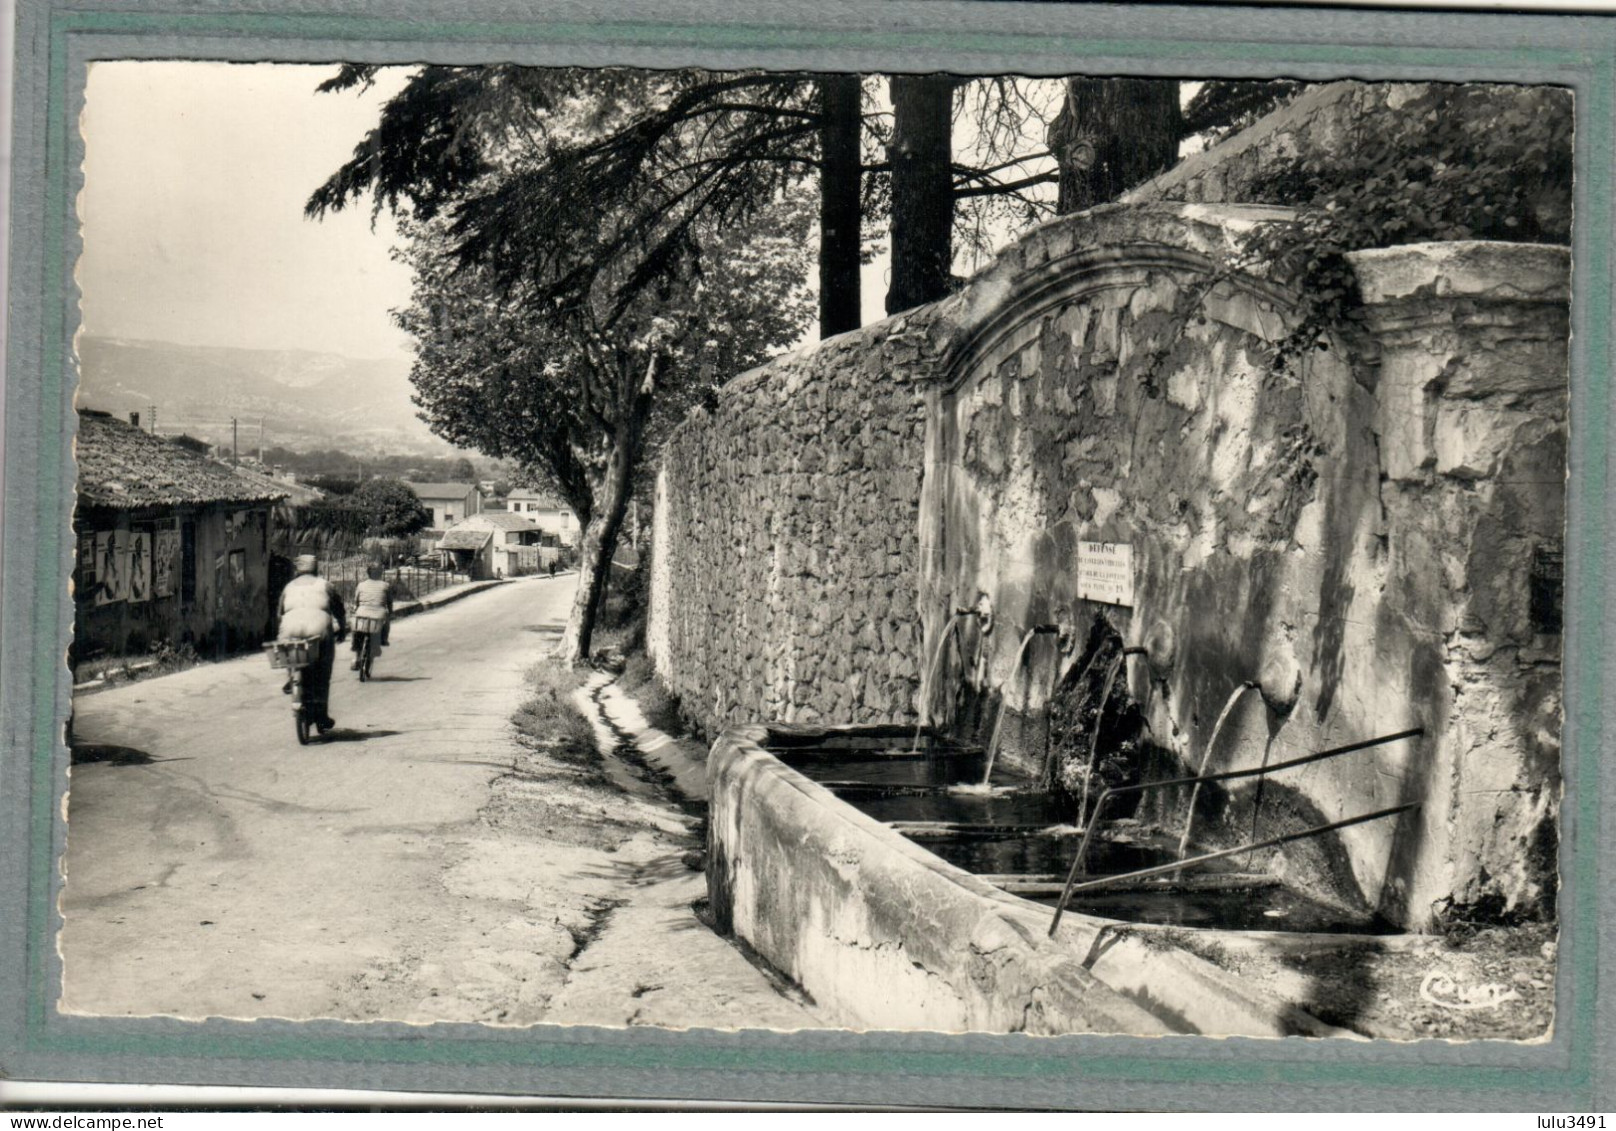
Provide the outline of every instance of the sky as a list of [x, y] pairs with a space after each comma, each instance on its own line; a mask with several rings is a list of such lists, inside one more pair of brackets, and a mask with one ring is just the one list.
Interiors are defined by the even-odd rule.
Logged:
[[[409, 359], [410, 339], [392, 324], [389, 312], [409, 301], [409, 271], [389, 256], [398, 237], [388, 214], [372, 220], [369, 199], [315, 222], [302, 216], [308, 195], [344, 162], [409, 74], [409, 68], [387, 68], [367, 93], [316, 94], [315, 86], [334, 72], [334, 65], [238, 64], [173, 61], [111, 61], [90, 64], [82, 129], [85, 142], [85, 182], [80, 204], [85, 250], [78, 269], [86, 334], [207, 346], [310, 350], [363, 358]], [[884, 240], [861, 274], [864, 322], [882, 319], [891, 266]], [[956, 148], [970, 145], [970, 126], [962, 121]]]
[[85, 143], [85, 182], [80, 204], [85, 250], [78, 269], [85, 332], [97, 335], [215, 346], [311, 350], [364, 358], [408, 358], [409, 338], [390, 323], [389, 310], [409, 302], [409, 271], [388, 257], [397, 235], [385, 213], [372, 231], [369, 201], [319, 221], [305, 219], [301, 210], [309, 194], [345, 161], [408, 71], [392, 69], [368, 93], [315, 94], [317, 84], [334, 73], [334, 66], [141, 61], [91, 63], [82, 126]]
[[[408, 358], [409, 338], [392, 325], [388, 312], [409, 302], [409, 272], [388, 255], [398, 238], [389, 215], [372, 220], [369, 200], [316, 222], [302, 217], [308, 195], [346, 160], [410, 70], [388, 67], [368, 93], [316, 94], [315, 86], [335, 72], [333, 65], [233, 64], [173, 61], [113, 61], [90, 64], [82, 129], [85, 142], [85, 183], [80, 205], [85, 250], [78, 270], [86, 334], [197, 345], [332, 352], [358, 358]], [[862, 310], [865, 323], [881, 320], [891, 267], [884, 240], [862, 272]]]

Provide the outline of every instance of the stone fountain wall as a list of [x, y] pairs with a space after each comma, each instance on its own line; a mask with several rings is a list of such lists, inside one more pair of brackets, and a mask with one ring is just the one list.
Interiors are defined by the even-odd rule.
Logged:
[[[802, 351], [730, 382], [713, 408], [687, 419], [665, 449], [657, 493], [648, 645], [658, 670], [708, 732], [746, 721], [888, 722], [916, 717], [923, 655], [931, 655], [951, 611], [987, 595], [996, 613], [991, 633], [969, 627], [944, 682], [966, 684], [991, 711], [1003, 694], [1010, 764], [1037, 767], [1051, 680], [1079, 658], [1041, 637], [1015, 665], [1024, 631], [1057, 620], [1083, 634], [1098, 616], [1149, 654], [1126, 673], [1165, 771], [1201, 765], [1214, 720], [1242, 680], [1262, 686], [1239, 703], [1210, 757], [1210, 769], [1249, 767], [1419, 726], [1424, 736], [1290, 772], [1263, 787], [1206, 793], [1200, 836], [1215, 843], [1283, 832], [1414, 801], [1417, 812], [1349, 829], [1272, 861], [1274, 867], [1418, 928], [1451, 913], [1534, 914], [1551, 907], [1556, 874], [1560, 701], [1559, 579], [1565, 482], [1568, 263], [1565, 249], [1520, 245], [1419, 245], [1355, 257], [1368, 321], [1287, 370], [1270, 352], [1294, 325], [1297, 296], [1284, 280], [1229, 268], [1253, 225], [1286, 222], [1284, 210], [1184, 204], [1106, 206], [1038, 228], [951, 299]], [[1079, 542], [1129, 547], [1131, 594], [1094, 600], [1079, 583]], [[1186, 797], [1158, 796], [1149, 815], [1177, 823]]]
[[[1010, 709], [1007, 758], [1031, 769], [1043, 755], [1044, 714], [1055, 679], [1083, 658], [1040, 637], [1016, 665], [1023, 633], [1035, 623], [1069, 623], [1080, 640], [1099, 616], [1147, 655], [1130, 663], [1126, 686], [1144, 711], [1163, 775], [1200, 767], [1215, 719], [1243, 680], [1261, 685], [1235, 707], [1208, 769], [1247, 768], [1416, 727], [1425, 735], [1291, 771], [1266, 783], [1261, 811], [1251, 787], [1206, 793], [1200, 837], [1222, 844], [1298, 830], [1414, 801], [1419, 811], [1341, 831], [1273, 862], [1312, 888], [1421, 927], [1456, 908], [1534, 914], [1553, 898], [1560, 697], [1558, 579], [1563, 526], [1568, 259], [1563, 248], [1491, 244], [1428, 244], [1356, 256], [1370, 332], [1331, 340], [1291, 369], [1273, 364], [1272, 350], [1296, 323], [1285, 282], [1223, 270], [1242, 231], [1280, 215], [1238, 208], [1148, 206], [1098, 211], [1040, 235], [1006, 271], [997, 307], [957, 343], [929, 396], [920, 596], [928, 640], [938, 639], [949, 610], [988, 597], [995, 625], [985, 638], [971, 633], [947, 677]], [[1079, 543], [1104, 544], [1131, 554], [1131, 594], [1100, 593], [1082, 580]], [[1187, 799], [1182, 793], [1152, 797], [1146, 815], [1178, 825]]]

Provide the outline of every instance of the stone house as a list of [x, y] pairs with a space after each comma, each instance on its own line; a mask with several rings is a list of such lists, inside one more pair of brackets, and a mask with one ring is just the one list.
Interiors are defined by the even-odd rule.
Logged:
[[512, 491], [507, 499], [507, 510], [511, 513], [525, 516], [533, 520], [541, 531], [554, 537], [562, 546], [573, 547], [579, 543], [581, 525], [572, 509], [549, 494], [532, 488], [521, 488]]
[[476, 561], [484, 571], [473, 576], [513, 577], [535, 572], [554, 558], [555, 549], [541, 546], [541, 531], [533, 520], [523, 515], [504, 512], [484, 512], [456, 524], [437, 545], [440, 550], [464, 556], [467, 562]]
[[457, 526], [443, 534], [433, 545], [442, 558], [442, 567], [456, 573], [463, 573], [473, 581], [493, 577], [492, 551], [493, 531], [489, 528], [465, 528]]
[[460, 521], [482, 511], [482, 496], [476, 484], [453, 482], [409, 482], [408, 484], [432, 515], [431, 529], [435, 531], [447, 531]]
[[271, 631], [269, 544], [272, 510], [286, 494], [271, 482], [246, 478], [198, 453], [98, 412], [81, 410], [77, 440], [78, 504], [74, 519], [76, 546], [73, 587], [76, 608], [74, 658], [144, 653], [159, 646], [189, 644], [204, 652], [225, 653], [253, 646]]

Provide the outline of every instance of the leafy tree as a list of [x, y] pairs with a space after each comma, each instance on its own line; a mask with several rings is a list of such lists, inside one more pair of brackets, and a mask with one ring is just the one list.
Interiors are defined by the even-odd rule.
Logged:
[[1307, 89], [1308, 84], [1293, 80], [1251, 81], [1214, 80], [1202, 83], [1184, 107], [1182, 114], [1182, 132], [1185, 137], [1202, 135], [1209, 145], [1218, 143], [1253, 124], [1259, 119], [1292, 101]]
[[[838, 75], [822, 103], [812, 75], [493, 66], [422, 68], [383, 109], [379, 124], [357, 145], [353, 158], [312, 195], [306, 210], [315, 216], [373, 192], [377, 205], [398, 211], [405, 200], [423, 222], [445, 212], [460, 261], [491, 265], [501, 286], [520, 282], [536, 301], [572, 306], [614, 289], [621, 307], [664, 276], [676, 276], [701, 254], [700, 229], [744, 225], [817, 167], [820, 123], [845, 136], [851, 114], [856, 134], [859, 105]], [[319, 89], [345, 90], [372, 81], [375, 67], [348, 66]], [[858, 232], [837, 220], [831, 229], [834, 240], [851, 240], [856, 263]], [[846, 252], [833, 250], [826, 255], [844, 283]], [[612, 217], [605, 232], [592, 228], [595, 217]], [[589, 255], [570, 237], [581, 226]], [[839, 285], [823, 288], [830, 301], [845, 290]], [[845, 161], [845, 146], [837, 143], [835, 160]]]
[[453, 482], [459, 482], [474, 481], [477, 477], [476, 469], [469, 459], [462, 457], [455, 459], [450, 467], [448, 475], [449, 480]]
[[307, 476], [304, 481], [307, 485], [322, 491], [328, 496], [338, 497], [350, 495], [357, 490], [361, 482], [358, 478], [351, 476], [321, 474]]
[[[608, 279], [572, 304], [560, 303], [538, 283], [511, 282], [492, 267], [464, 263], [448, 221], [407, 223], [405, 256], [415, 275], [414, 301], [397, 319], [416, 340], [415, 400], [433, 431], [453, 443], [518, 463], [524, 475], [555, 489], [582, 522], [580, 585], [560, 647], [572, 661], [586, 657], [636, 472], [667, 428], [723, 378], [760, 363], [773, 351], [795, 340], [812, 315], [803, 280], [808, 268], [810, 210], [800, 198], [783, 197], [744, 228], [692, 227], [701, 252], [659, 278], [656, 288], [625, 292]], [[595, 209], [596, 239], [611, 241], [617, 216]], [[573, 253], [587, 257], [591, 245], [582, 242]]]
[[365, 535], [376, 537], [396, 537], [415, 533], [430, 527], [432, 515], [412, 489], [401, 480], [374, 478], [366, 481], [344, 499], [343, 503], [357, 515], [359, 525]]
[[[461, 259], [497, 265], [505, 277], [526, 276], [541, 301], [574, 302], [609, 278], [627, 295], [700, 253], [699, 225], [741, 226], [792, 186], [811, 182], [819, 202], [819, 322], [822, 337], [856, 328], [860, 322], [859, 274], [867, 225], [893, 212], [894, 293], [889, 310], [939, 297], [951, 287], [951, 224], [959, 223], [965, 244], [979, 247], [989, 223], [1013, 210], [1019, 223], [1053, 211], [1035, 189], [1056, 179], [1052, 167], [1026, 172], [1027, 162], [1047, 161], [1041, 101], [1030, 94], [1054, 80], [970, 79], [957, 76], [894, 76], [894, 113], [878, 107], [880, 80], [852, 74], [495, 68], [423, 67], [388, 104], [351, 159], [311, 195], [307, 208], [316, 217], [373, 192], [377, 209], [409, 207], [423, 221], [445, 212]], [[583, 261], [555, 237], [587, 223], [599, 210], [615, 217], [610, 240], [596, 241], [594, 258]], [[978, 143], [968, 155], [950, 152], [951, 117], [972, 113]], [[377, 68], [347, 65], [320, 89], [341, 90], [366, 85]]]

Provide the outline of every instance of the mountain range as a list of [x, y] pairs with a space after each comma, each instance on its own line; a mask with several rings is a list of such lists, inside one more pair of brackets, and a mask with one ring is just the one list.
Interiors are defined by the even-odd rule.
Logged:
[[410, 402], [409, 359], [360, 359], [306, 350], [271, 350], [206, 346], [81, 335], [77, 344], [80, 372], [79, 405], [125, 417], [137, 411], [148, 428], [155, 405], [157, 430], [166, 435], [185, 434], [226, 446], [232, 442], [232, 417], [237, 421], [237, 440], [244, 455], [262, 443], [305, 451], [329, 447], [359, 455], [417, 454], [439, 456], [455, 450], [432, 435]]

